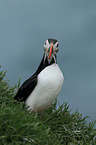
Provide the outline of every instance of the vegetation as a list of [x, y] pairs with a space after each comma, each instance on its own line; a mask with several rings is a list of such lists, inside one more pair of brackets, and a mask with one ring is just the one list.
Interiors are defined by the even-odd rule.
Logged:
[[82, 118], [82, 114], [81, 114], [77, 111], [73, 113], [72, 114], [69, 110], [69, 105], [66, 104], [68, 103], [64, 103], [58, 108], [60, 109], [56, 109], [57, 99], [55, 102], [49, 109], [39, 114], [37, 113], [29, 113], [24, 107], [24, 103], [20, 103], [14, 100], [15, 89], [19, 86], [11, 87], [9, 85], [9, 81], [4, 79], [6, 72], [0, 71], [0, 144], [3, 145], [25, 145], [23, 144], [32, 145], [30, 144], [37, 145], [73, 145], [78, 144], [83, 145], [95, 145], [96, 143], [96, 129], [94, 129], [95, 122], [92, 122], [88, 124], [86, 122], [86, 118], [88, 117]]

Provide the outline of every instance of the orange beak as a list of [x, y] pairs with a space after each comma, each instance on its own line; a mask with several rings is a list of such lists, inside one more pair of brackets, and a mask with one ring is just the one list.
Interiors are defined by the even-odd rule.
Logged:
[[51, 45], [49, 53], [49, 59], [50, 59], [52, 51], [53, 43], [51, 43]]

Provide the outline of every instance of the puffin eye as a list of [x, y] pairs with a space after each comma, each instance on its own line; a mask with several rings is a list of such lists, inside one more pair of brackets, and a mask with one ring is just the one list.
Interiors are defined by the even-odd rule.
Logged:
[[59, 43], [57, 43], [57, 48], [59, 45]]

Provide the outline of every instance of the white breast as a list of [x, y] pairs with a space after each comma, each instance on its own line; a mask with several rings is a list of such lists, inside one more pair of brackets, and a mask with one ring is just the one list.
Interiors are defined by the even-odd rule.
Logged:
[[26, 105], [30, 106], [29, 109], [32, 109], [34, 111], [42, 111], [46, 109], [53, 103], [54, 99], [56, 99], [60, 92], [61, 91], [64, 80], [64, 79], [63, 75], [60, 69], [57, 64], [53, 64], [47, 67], [43, 70], [42, 70], [38, 76], [38, 80], [37, 84], [35, 88], [26, 101]]

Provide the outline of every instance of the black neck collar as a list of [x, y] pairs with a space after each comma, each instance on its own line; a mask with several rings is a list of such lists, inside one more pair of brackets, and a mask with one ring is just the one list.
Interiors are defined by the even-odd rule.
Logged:
[[[54, 59], [53, 57], [51, 61], [50, 62], [50, 64], [47, 59], [47, 57], [44, 62], [44, 54], [41, 62], [37, 70], [34, 74], [34, 75], [38, 75], [42, 70], [48, 66], [49, 66], [55, 63]], [[56, 62], [57, 64], [57, 60], [56, 58]], [[55, 55], [55, 57], [56, 57], [56, 56]]]

